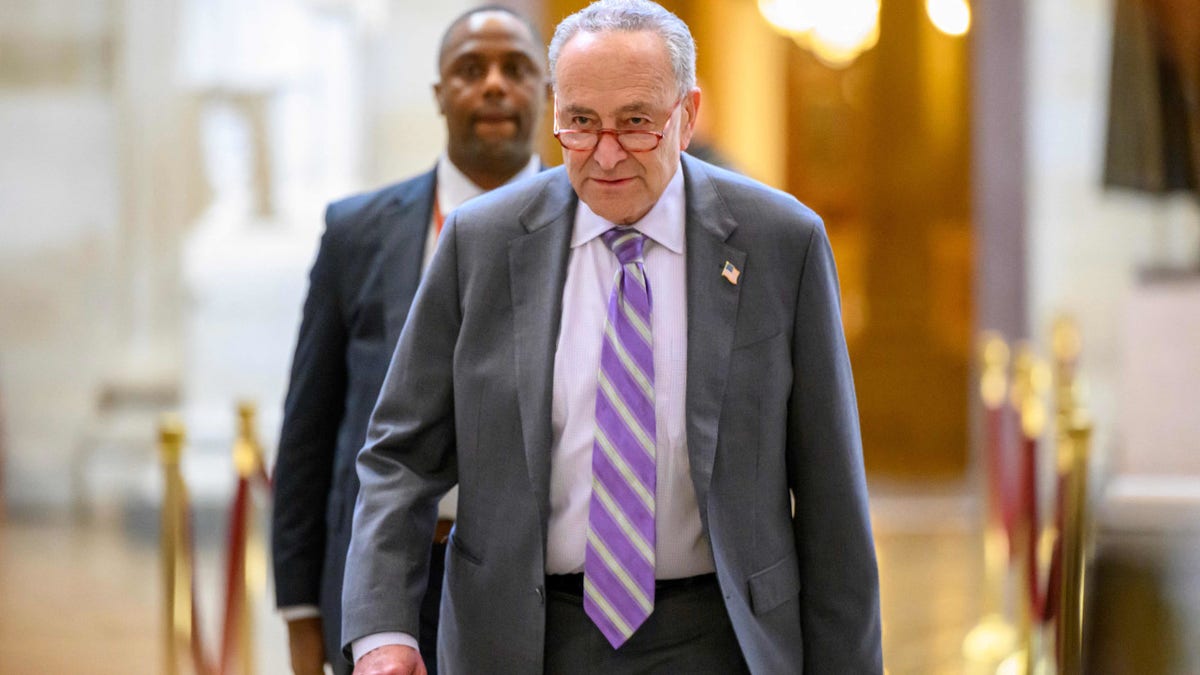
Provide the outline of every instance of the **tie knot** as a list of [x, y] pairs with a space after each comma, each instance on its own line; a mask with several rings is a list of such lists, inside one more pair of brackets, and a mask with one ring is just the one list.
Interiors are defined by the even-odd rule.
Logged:
[[639, 262], [644, 262], [643, 253], [644, 244], [646, 237], [640, 232], [630, 227], [622, 228], [617, 227], [604, 232], [601, 236], [606, 244], [616, 256], [622, 265]]

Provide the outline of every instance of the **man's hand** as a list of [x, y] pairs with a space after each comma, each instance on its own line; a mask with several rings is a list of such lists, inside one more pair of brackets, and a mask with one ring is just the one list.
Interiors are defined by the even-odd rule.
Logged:
[[386, 645], [367, 652], [356, 664], [353, 675], [428, 675], [419, 652], [411, 647], [399, 645]]
[[292, 672], [296, 675], [325, 675], [324, 667], [325, 659], [322, 634], [322, 626], [320, 617], [313, 617], [287, 621]]

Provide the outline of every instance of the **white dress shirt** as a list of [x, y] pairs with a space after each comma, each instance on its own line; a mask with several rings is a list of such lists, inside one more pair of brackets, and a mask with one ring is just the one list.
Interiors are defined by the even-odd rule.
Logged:
[[[443, 217], [448, 216], [450, 212], [467, 201], [483, 194], [488, 191], [478, 186], [451, 162], [444, 152], [438, 159], [436, 170], [436, 179], [435, 210], [431, 218], [423, 259], [422, 270], [427, 269], [436, 247], [438, 238], [437, 219], [438, 209]], [[527, 165], [504, 184], [509, 184], [537, 174], [541, 169], [541, 161], [537, 155], [533, 155]]]
[[[551, 574], [580, 573], [584, 566], [591, 489], [597, 379], [608, 305], [620, 263], [599, 235], [615, 226], [581, 202], [576, 213], [562, 304], [563, 310], [555, 356], [552, 401], [552, 440], [546, 573]], [[651, 318], [656, 432], [656, 577], [662, 579], [686, 577], [715, 571], [710, 545], [704, 536], [690, 473], [686, 434], [686, 391], [687, 331], [685, 227], [686, 205], [682, 172], [678, 167], [661, 198], [643, 218], [631, 226], [648, 237], [644, 250], [644, 263], [652, 300]]]

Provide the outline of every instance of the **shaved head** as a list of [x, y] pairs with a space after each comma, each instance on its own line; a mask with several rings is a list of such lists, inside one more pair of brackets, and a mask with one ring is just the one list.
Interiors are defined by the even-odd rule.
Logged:
[[445, 61], [457, 38], [456, 32], [462, 32], [472, 18], [485, 13], [498, 12], [506, 14], [516, 19], [528, 29], [530, 41], [536, 48], [538, 54], [544, 53], [544, 45], [539, 30], [527, 17], [503, 5], [490, 4], [473, 8], [465, 12], [452, 21], [442, 36], [438, 53], [438, 67], [440, 71], [444, 65]]

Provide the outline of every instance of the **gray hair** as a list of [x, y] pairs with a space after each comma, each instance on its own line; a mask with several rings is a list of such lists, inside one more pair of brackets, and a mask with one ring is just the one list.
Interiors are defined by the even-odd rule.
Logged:
[[654, 2], [647, 0], [598, 0], [585, 8], [567, 17], [557, 26], [549, 46], [549, 67], [552, 84], [557, 92], [556, 64], [562, 48], [573, 38], [581, 32], [593, 33], [650, 31], [662, 36], [669, 54], [679, 94], [683, 94], [696, 86], [695, 62], [696, 58], [695, 42], [686, 24], [674, 14]]

